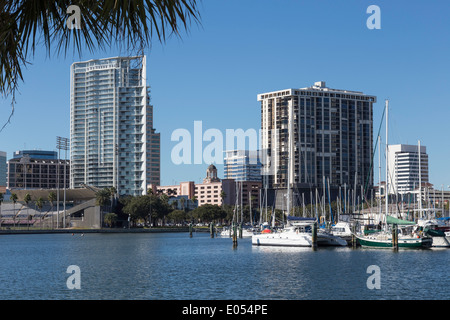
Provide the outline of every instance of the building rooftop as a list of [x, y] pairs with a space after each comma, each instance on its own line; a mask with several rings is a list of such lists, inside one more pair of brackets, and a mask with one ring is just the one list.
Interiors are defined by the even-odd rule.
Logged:
[[369, 97], [376, 103], [376, 97], [371, 95], [367, 95], [360, 91], [356, 91], [339, 89], [330, 88], [326, 87], [325, 81], [317, 81], [312, 86], [308, 87], [301, 88], [295, 89], [293, 88], [258, 94], [257, 99], [259, 101], [263, 100], [263, 99], [289, 95], [298, 95], [302, 92], [321, 92], [331, 94], [341, 94], [357, 96], [359, 100], [360, 96]]
[[13, 155], [13, 159], [19, 159], [27, 155], [31, 158], [34, 159], [57, 159], [57, 152], [55, 151], [34, 150], [33, 150], [18, 150], [20, 151], [15, 151]]

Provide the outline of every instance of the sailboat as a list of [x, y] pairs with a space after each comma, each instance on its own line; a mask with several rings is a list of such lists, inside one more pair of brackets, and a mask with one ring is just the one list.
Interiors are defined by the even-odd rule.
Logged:
[[[450, 247], [450, 228], [441, 221], [441, 222], [436, 219], [432, 219], [431, 215], [429, 214], [429, 210], [422, 208], [422, 191], [421, 174], [421, 170], [420, 141], [418, 142], [419, 164], [419, 194], [418, 209], [420, 217], [418, 220], [418, 225], [421, 231], [432, 238], [432, 247]], [[434, 215], [436, 218], [436, 211], [434, 211]]]
[[[287, 220], [285, 227], [280, 231], [256, 234], [252, 236], [252, 244], [258, 246], [283, 246], [306, 247], [310, 247], [313, 245], [312, 232], [312, 228], [315, 222], [315, 219], [298, 219], [292, 220], [290, 216], [291, 203], [290, 199], [291, 189], [291, 183], [290, 179], [291, 175], [292, 157], [291, 159], [292, 149], [293, 115], [293, 108], [292, 103], [289, 103], [289, 118], [288, 156], [287, 163], [288, 161], [287, 172], [287, 191], [286, 198], [287, 208], [286, 212]], [[272, 217], [272, 225], [273, 227], [275, 218], [273, 212]]]
[[[385, 194], [386, 198], [385, 205], [386, 209], [384, 223], [384, 230], [366, 235], [364, 234], [357, 234], [355, 235], [359, 243], [362, 247], [377, 248], [424, 248], [431, 247], [432, 243], [432, 238], [423, 234], [418, 230], [415, 222], [398, 219], [388, 215], [389, 209], [388, 197], [389, 193], [388, 172], [388, 161], [386, 160], [386, 184]], [[386, 99], [386, 159], [388, 158], [388, 119], [389, 101]]]
[[[431, 247], [433, 241], [431, 237], [423, 234], [418, 226], [415, 222], [399, 219], [386, 214], [386, 225], [390, 227], [390, 233], [387, 229], [364, 236], [357, 236], [359, 242], [362, 247], [392, 248], [396, 245], [400, 248], [427, 248]], [[394, 237], [396, 240], [397, 244], [394, 243]]]
[[339, 237], [347, 241], [348, 242], [350, 242], [352, 237], [351, 223], [347, 221], [338, 221], [335, 225], [331, 226], [330, 232], [334, 235]]
[[[331, 219], [330, 224], [331, 224], [331, 228], [321, 228], [318, 230], [317, 237], [317, 245], [320, 246], [347, 246], [348, 242], [344, 239], [335, 233], [333, 231], [332, 227], [334, 226], [334, 222], [332, 217], [332, 213], [329, 190], [330, 190], [329, 183], [328, 181], [328, 201], [330, 208], [330, 215]], [[324, 186], [326, 186], [325, 181], [325, 177], [324, 180]]]
[[322, 246], [346, 246], [349, 244], [346, 240], [330, 231], [326, 230], [320, 230], [320, 228], [317, 234], [317, 244], [319, 247]]
[[305, 247], [312, 247], [313, 243], [312, 234], [312, 228], [315, 221], [310, 219], [306, 220], [300, 220], [292, 222], [291, 223], [289, 218], [287, 225], [280, 231], [275, 232], [267, 233], [256, 234], [252, 236], [252, 244], [259, 246], [282, 246]]
[[445, 231], [449, 229], [444, 226], [436, 219], [418, 219], [418, 226], [420, 227], [421, 231], [432, 238], [432, 247], [441, 247], [450, 248], [450, 231]]
[[[241, 214], [241, 224], [243, 220], [243, 212], [242, 189], [242, 182], [236, 181], [237, 198], [234, 210], [233, 219], [234, 221], [235, 217], [237, 222], [239, 215], [239, 209]], [[253, 234], [259, 231], [251, 225], [252, 226], [242, 226], [242, 229], [236, 232], [241, 234], [243, 238], [248, 238], [253, 236]], [[231, 226], [227, 226], [221, 229], [223, 230], [218, 235], [225, 237], [233, 237], [233, 229]], [[250, 221], [252, 221], [251, 208], [251, 200], [250, 203]], [[249, 197], [250, 200], [250, 194]]]

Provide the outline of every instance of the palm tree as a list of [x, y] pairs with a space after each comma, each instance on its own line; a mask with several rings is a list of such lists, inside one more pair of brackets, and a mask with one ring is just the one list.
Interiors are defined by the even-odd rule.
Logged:
[[110, 200], [110, 196], [111, 194], [109, 189], [107, 187], [96, 192], [96, 205], [100, 206], [100, 221], [101, 227], [103, 223], [103, 218], [102, 220], [103, 214], [103, 208]]
[[28, 230], [29, 228], [29, 221], [31, 220], [29, 214], [28, 215], [29, 209], [29, 203], [31, 200], [31, 196], [28, 192], [24, 197], [24, 202], [26, 203], [27, 207], [27, 218]]
[[57, 199], [57, 196], [55, 192], [51, 191], [48, 195], [48, 197], [47, 198], [51, 205], [52, 217], [51, 216], [52, 229], [53, 227], [53, 213], [54, 203]]
[[114, 187], [110, 187], [108, 190], [110, 194], [111, 200], [110, 198], [111, 204], [111, 213], [113, 210], [113, 206], [115, 205], [116, 201], [117, 189]]
[[118, 214], [110, 212], [112, 213], [107, 213], [104, 218], [106, 224], [111, 228], [113, 224], [117, 221], [117, 215]]
[[1, 212], [1, 206], [4, 199], [3, 193], [0, 193], [0, 229], [1, 227], [1, 220], [2, 222], [1, 217], [2, 217]]
[[195, 209], [196, 200], [197, 202], [197, 198], [198, 197], [194, 196], [191, 198], [192, 205]]
[[183, 211], [187, 211], [186, 210], [185, 206], [186, 200], [183, 196], [180, 200], [180, 201], [182, 208]]
[[107, 204], [110, 200], [110, 192], [108, 188], [104, 188], [96, 192], [96, 204], [100, 206], [103, 206]]
[[55, 202], [57, 200], [57, 196], [55, 192], [51, 191], [48, 195], [48, 197], [47, 198], [51, 205], [51, 210], [53, 210], [54, 204], [54, 200]]
[[13, 193], [12, 193], [10, 197], [10, 200], [13, 201], [13, 209], [14, 215], [13, 213], [14, 228], [15, 226], [15, 205], [17, 201], [18, 197], [17, 194]]
[[178, 209], [178, 200], [175, 199], [171, 204], [172, 209], [174, 210]]
[[[18, 82], [23, 81], [22, 68], [28, 64], [29, 55], [34, 55], [36, 45], [40, 46], [42, 41], [49, 56], [54, 45], [58, 54], [72, 50], [81, 56], [83, 47], [92, 52], [96, 49], [107, 49], [115, 45], [125, 44], [128, 49], [139, 51], [150, 46], [155, 36], [162, 44], [169, 36], [173, 34], [179, 37], [182, 30], [188, 30], [192, 21], [199, 23], [200, 16], [197, 6], [197, 0], [146, 0], [124, 1], [113, 0], [91, 1], [76, 1], [75, 7], [72, 0], [39, 1], [33, 0], [20, 0], [18, 1], [0, 1], [1, 22], [0, 27], [0, 88], [0, 94], [5, 97], [11, 95], [14, 107], [15, 92], [18, 88]], [[78, 24], [80, 29], [73, 29], [73, 18], [79, 18]], [[71, 13], [67, 14], [68, 8]]]
[[44, 202], [43, 198], [41, 197], [39, 197], [35, 202], [35, 204], [38, 208], [40, 212], [40, 218], [42, 221], [42, 212], [41, 212]]

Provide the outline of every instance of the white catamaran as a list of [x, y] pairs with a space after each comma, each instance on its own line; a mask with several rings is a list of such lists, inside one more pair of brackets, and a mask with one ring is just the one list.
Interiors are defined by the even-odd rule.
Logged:
[[298, 221], [290, 223], [286, 226], [280, 231], [268, 233], [264, 233], [258, 234], [252, 236], [252, 244], [259, 246], [282, 246], [305, 247], [311, 247], [313, 244], [312, 233], [312, 229], [314, 222], [313, 220], [306, 220], [304, 221]]

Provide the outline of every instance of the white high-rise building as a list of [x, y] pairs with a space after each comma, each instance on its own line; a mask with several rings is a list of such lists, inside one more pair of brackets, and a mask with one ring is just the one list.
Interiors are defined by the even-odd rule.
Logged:
[[[396, 145], [389, 145], [388, 150], [388, 161], [389, 171], [388, 175], [389, 189], [389, 193], [406, 193], [412, 191], [420, 185], [419, 180], [421, 181], [422, 185], [429, 183], [428, 161], [428, 157], [425, 146], [420, 146], [420, 159], [419, 158], [419, 145], [410, 145], [398, 144]], [[420, 161], [421, 173], [420, 180], [419, 178], [419, 159]]]
[[160, 136], [153, 127], [153, 108], [150, 104], [150, 97], [146, 79], [146, 57], [141, 55], [136, 57], [119, 57], [102, 59], [73, 63], [71, 68], [70, 115], [71, 174], [70, 179], [71, 188], [78, 188], [87, 185], [101, 188], [108, 187], [115, 187], [120, 195], [136, 195], [145, 194], [150, 183], [160, 185]]

